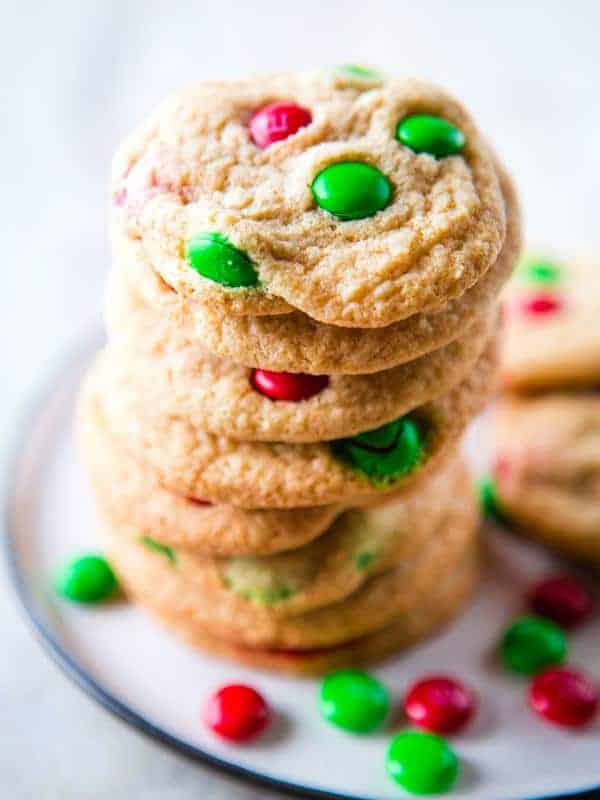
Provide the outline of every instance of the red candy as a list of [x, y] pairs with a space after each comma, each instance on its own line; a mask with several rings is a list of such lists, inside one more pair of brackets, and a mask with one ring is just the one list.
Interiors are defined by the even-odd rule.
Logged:
[[309, 110], [292, 102], [277, 102], [266, 106], [255, 112], [250, 121], [249, 126], [252, 139], [258, 147], [265, 148], [275, 142], [283, 140], [294, 134], [301, 128], [311, 124], [312, 116]]
[[593, 600], [591, 595], [585, 587], [575, 579], [567, 575], [553, 575], [536, 584], [530, 594], [529, 600], [531, 608], [536, 613], [555, 622], [565, 628], [573, 628], [582, 623], [591, 613], [593, 606]]
[[563, 304], [561, 300], [557, 295], [549, 293], [537, 293], [523, 298], [521, 302], [521, 309], [526, 315], [535, 316], [544, 315], [558, 312], [562, 308]]
[[254, 369], [251, 376], [251, 384], [255, 390], [273, 400], [296, 402], [309, 399], [326, 388], [329, 382], [329, 377], [325, 375], [313, 375], [302, 373], [274, 372], [259, 369]]
[[412, 685], [405, 698], [405, 714], [416, 725], [429, 731], [442, 734], [446, 734], [458, 731], [466, 725], [473, 716], [476, 705], [476, 699], [474, 693], [463, 684], [451, 678], [443, 676], [432, 676], [421, 680]]
[[535, 677], [530, 688], [529, 699], [531, 707], [542, 717], [548, 721], [562, 726], [576, 728], [584, 726], [592, 722], [597, 713], [600, 698], [598, 688], [592, 680], [582, 672], [569, 668], [553, 668], [545, 670]]
[[262, 732], [269, 723], [270, 715], [268, 705], [262, 696], [252, 688], [244, 685], [231, 684], [220, 689], [209, 698], [204, 710], [203, 718], [206, 725], [221, 737], [229, 740], [241, 742], [253, 738]]

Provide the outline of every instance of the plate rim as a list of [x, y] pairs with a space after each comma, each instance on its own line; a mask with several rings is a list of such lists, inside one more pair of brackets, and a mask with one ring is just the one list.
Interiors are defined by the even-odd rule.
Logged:
[[[56, 389], [59, 377], [92, 353], [104, 336], [102, 326], [97, 321], [86, 329], [76, 345], [69, 343], [63, 347], [29, 392], [20, 412], [11, 415], [16, 421], [8, 445], [3, 446], [1, 498], [2, 520], [0, 534], [4, 559], [11, 587], [18, 600], [18, 610], [42, 650], [66, 677], [105, 711], [151, 740], [192, 761], [245, 783], [276, 791], [290, 793], [295, 797], [322, 800], [365, 800], [357, 795], [341, 794], [280, 779], [225, 760], [168, 732], [129, 706], [101, 685], [60, 643], [38, 613], [35, 602], [27, 588], [14, 543], [16, 539], [14, 528], [14, 505], [16, 496], [18, 468], [28, 440], [29, 423], [43, 412], [45, 405]], [[582, 800], [584, 795], [591, 793], [590, 799], [600, 788], [600, 783], [567, 794], [555, 793], [527, 798], [502, 798], [508, 800]]]

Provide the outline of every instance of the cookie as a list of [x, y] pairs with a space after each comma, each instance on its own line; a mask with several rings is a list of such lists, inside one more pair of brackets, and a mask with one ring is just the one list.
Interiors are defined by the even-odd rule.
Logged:
[[[169, 98], [121, 147], [114, 162], [112, 227], [116, 253], [121, 235], [138, 242], [143, 256], [178, 293], [231, 314], [274, 314], [295, 308], [322, 322], [350, 327], [380, 327], [441, 306], [476, 284], [496, 261], [505, 239], [505, 208], [493, 157], [464, 107], [436, 86], [416, 79], [384, 80], [378, 85], [341, 84], [327, 73], [319, 72], [195, 84]], [[292, 103], [305, 114], [305, 122], [279, 141], [264, 143], [255, 125], [267, 124], [273, 103]]]
[[529, 391], [597, 385], [600, 381], [600, 328], [597, 321], [600, 311], [599, 267], [593, 258], [558, 259], [530, 254], [522, 260], [505, 292], [504, 305], [506, 323], [502, 354], [502, 381], [506, 388]]
[[309, 649], [336, 646], [370, 634], [393, 623], [398, 617], [418, 612], [421, 601], [434, 589], [443, 585], [474, 551], [478, 522], [477, 511], [472, 493], [467, 493], [461, 502], [454, 503], [435, 528], [424, 546], [391, 569], [371, 578], [342, 600], [306, 612], [284, 617], [267, 607], [261, 607], [213, 584], [212, 580], [201, 580], [197, 574], [193, 579], [179, 564], [144, 546], [129, 530], [106, 524], [102, 530], [109, 557], [126, 591], [143, 604], [172, 618], [179, 618], [201, 632], [239, 645], [264, 649]]
[[226, 504], [215, 504], [167, 491], [158, 481], [153, 471], [140, 465], [110, 434], [95, 395], [88, 393], [83, 400], [78, 417], [78, 430], [80, 447], [96, 498], [106, 516], [118, 524], [128, 523], [144, 535], [168, 547], [194, 550], [207, 556], [250, 555], [265, 555], [305, 545], [323, 533], [344, 509], [342, 505], [334, 505], [284, 510], [245, 510]]
[[499, 404], [495, 414], [496, 467], [495, 471], [499, 505], [503, 515], [516, 524], [523, 535], [539, 541], [571, 556], [600, 566], [600, 395], [593, 393], [569, 394], [551, 393], [542, 396], [506, 399]]
[[299, 312], [266, 316], [234, 316], [224, 312], [216, 304], [211, 307], [187, 302], [168, 286], [139, 256], [139, 250], [129, 246], [110, 274], [106, 306], [107, 324], [110, 333], [122, 339], [130, 331], [129, 320], [122, 299], [124, 295], [123, 282], [130, 283], [130, 293], [139, 294], [146, 303], [161, 310], [152, 332], [147, 332], [153, 342], [175, 337], [182, 345], [199, 342], [213, 353], [247, 367], [316, 374], [364, 374], [384, 370], [417, 358], [452, 341], [489, 310], [502, 286], [509, 276], [520, 247], [519, 209], [512, 184], [504, 172], [499, 172], [507, 210], [507, 234], [503, 249], [496, 263], [479, 282], [458, 299], [447, 303], [441, 311], [418, 314], [387, 327], [374, 329], [344, 328], [320, 323]]
[[110, 431], [138, 461], [151, 467], [160, 483], [176, 493], [247, 508], [289, 508], [337, 503], [352, 505], [414, 483], [425, 476], [447, 452], [473, 416], [478, 412], [493, 389], [497, 358], [495, 344], [491, 343], [481, 356], [470, 375], [449, 393], [378, 429], [329, 443], [295, 444], [241, 442], [225, 436], [216, 436], [193, 426], [185, 416], [173, 414], [167, 416], [154, 409], [134, 381], [114, 380], [114, 370], [101, 356], [85, 382], [84, 395], [91, 393], [94, 399], [86, 401], [98, 403]]
[[437, 586], [433, 586], [426, 596], [420, 597], [418, 609], [413, 612], [409, 610], [379, 631], [338, 646], [300, 651], [296, 649], [266, 649], [250, 648], [209, 635], [184, 617], [153, 605], [153, 609], [163, 622], [190, 645], [224, 658], [244, 664], [250, 667], [299, 675], [319, 675], [343, 667], [364, 665], [381, 660], [430, 636], [450, 621], [460, 612], [475, 590], [479, 575], [478, 563], [474, 553], [467, 555], [462, 564], [455, 566], [453, 573]]
[[473, 367], [496, 328], [496, 309], [475, 321], [462, 336], [443, 347], [408, 363], [378, 373], [351, 376], [278, 373], [250, 369], [210, 355], [198, 342], [183, 345], [174, 328], [169, 338], [159, 338], [159, 334], [170, 332], [156, 323], [158, 312], [146, 304], [121, 281], [121, 295], [113, 285], [113, 308], [120, 304], [122, 316], [130, 322], [112, 337], [105, 360], [114, 372], [113, 382], [135, 381], [147, 404], [164, 415], [182, 415], [194, 426], [215, 434], [245, 441], [316, 442], [352, 436], [365, 430], [379, 427], [446, 392], [462, 380]]

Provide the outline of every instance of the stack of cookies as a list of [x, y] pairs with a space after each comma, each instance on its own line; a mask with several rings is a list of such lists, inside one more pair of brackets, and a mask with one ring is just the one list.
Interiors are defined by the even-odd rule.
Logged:
[[580, 560], [600, 566], [600, 374], [600, 291], [598, 266], [594, 259], [580, 256], [566, 260], [531, 254], [522, 260], [505, 292], [506, 328], [502, 357], [502, 376], [505, 394], [497, 407], [495, 472], [499, 506], [503, 514], [517, 525], [524, 534]]
[[114, 258], [106, 303], [108, 342], [85, 382], [79, 421], [84, 453], [96, 493], [107, 551], [125, 589], [194, 645], [256, 665], [309, 673], [383, 655], [417, 640], [454, 615], [472, 591], [477, 573], [477, 514], [469, 477], [459, 453], [460, 435], [495, 387], [497, 295], [512, 269], [519, 245], [518, 212], [510, 183], [464, 108], [433, 85], [415, 80], [388, 80], [363, 68], [345, 67], [337, 71], [195, 85], [170, 98], [120, 149], [115, 160], [111, 229]]

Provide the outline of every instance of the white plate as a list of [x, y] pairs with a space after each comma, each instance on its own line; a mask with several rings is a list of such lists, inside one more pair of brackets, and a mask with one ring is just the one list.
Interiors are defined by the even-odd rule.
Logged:
[[[139, 609], [123, 604], [93, 608], [74, 607], [57, 599], [50, 589], [51, 576], [59, 563], [76, 553], [97, 549], [92, 498], [76, 456], [72, 433], [74, 400], [81, 376], [101, 338], [94, 336], [58, 372], [24, 422], [10, 473], [11, 485], [8, 491], [6, 545], [14, 583], [27, 613], [47, 650], [74, 680], [103, 705], [134, 726], [193, 757], [289, 792], [365, 800], [396, 798], [404, 793], [385, 776], [384, 761], [391, 728], [371, 736], [355, 737], [332, 728], [320, 718], [316, 707], [317, 681], [276, 676], [223, 662], [188, 649]], [[494, 649], [504, 623], [522, 610], [523, 591], [538, 577], [557, 566], [551, 557], [495, 529], [487, 533], [493, 565], [471, 610], [439, 636], [374, 670], [399, 701], [408, 682], [423, 674], [438, 671], [455, 673], [477, 688], [481, 698], [480, 715], [469, 730], [452, 741], [463, 763], [462, 775], [451, 797], [473, 800], [506, 800], [574, 793], [600, 786], [600, 726], [576, 734], [545, 724], [528, 710], [525, 700], [527, 682], [507, 674], [495, 664]], [[199, 721], [199, 708], [210, 690], [229, 681], [248, 682], [264, 693], [277, 712], [278, 722], [261, 740], [241, 748], [218, 741]], [[571, 661], [600, 676], [600, 621], [596, 620], [571, 637]], [[471, 453], [480, 461], [485, 450], [485, 430], [481, 423], [470, 444]]]

